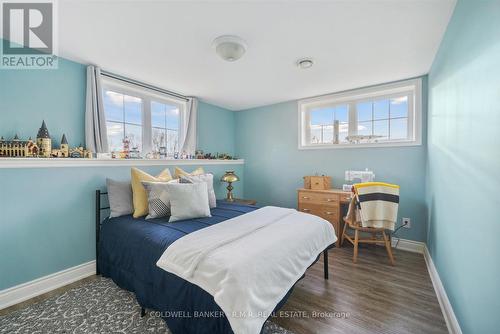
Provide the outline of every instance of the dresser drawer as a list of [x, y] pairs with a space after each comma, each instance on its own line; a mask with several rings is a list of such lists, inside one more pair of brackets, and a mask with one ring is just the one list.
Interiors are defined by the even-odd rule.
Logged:
[[319, 215], [319, 216], [326, 220], [327, 220], [332, 223], [337, 223], [338, 221], [338, 219], [339, 213], [337, 208], [329, 207], [324, 207], [320, 210]]
[[338, 222], [338, 208], [334, 207], [317, 204], [309, 203], [299, 203], [298, 210], [299, 211], [312, 214], [320, 217], [333, 223]]
[[340, 202], [343, 203], [350, 203], [351, 199], [351, 197], [354, 195], [348, 194], [341, 194], [339, 195], [340, 197]]
[[302, 203], [307, 203], [339, 207], [339, 195], [337, 194], [324, 193], [314, 192], [298, 191], [298, 200], [299, 204]]
[[321, 205], [310, 203], [299, 203], [298, 207], [298, 211], [304, 212], [305, 213], [309, 213], [315, 215], [320, 216], [321, 212]]

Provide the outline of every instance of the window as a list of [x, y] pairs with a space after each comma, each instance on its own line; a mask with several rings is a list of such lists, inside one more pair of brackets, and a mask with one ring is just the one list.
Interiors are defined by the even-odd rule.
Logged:
[[382, 142], [383, 141], [389, 141], [406, 140], [409, 134], [408, 127], [408, 96], [398, 96], [400, 97], [389, 98], [364, 102], [356, 103], [357, 117], [357, 135], [364, 136], [373, 136], [372, 141]]
[[347, 142], [348, 130], [349, 106], [345, 104], [341, 105], [328, 107], [321, 107], [310, 109], [310, 121], [311, 143], [316, 144], [337, 144], [341, 142], [343, 143]]
[[386, 146], [420, 145], [421, 141], [421, 79], [414, 79], [401, 82], [325, 96], [299, 101], [299, 149], [349, 147]]
[[126, 84], [110, 78], [103, 77], [103, 96], [106, 119], [108, 141], [110, 152], [119, 152], [124, 150], [124, 146], [128, 145], [129, 150], [138, 150], [144, 158], [148, 153], [153, 153], [158, 156], [172, 156], [180, 150], [179, 143], [184, 127], [186, 102], [181, 100], [140, 87]]
[[152, 141], [153, 145], [152, 147], [154, 152], [160, 152], [164, 147], [168, 153], [179, 152], [179, 108], [176, 106], [158, 102], [152, 100], [151, 105], [152, 133]]
[[142, 150], [142, 100], [137, 97], [119, 93], [111, 90], [106, 90], [103, 95], [107, 129], [108, 141], [110, 151], [121, 151], [123, 148], [123, 140], [128, 137], [130, 148], [133, 149]]

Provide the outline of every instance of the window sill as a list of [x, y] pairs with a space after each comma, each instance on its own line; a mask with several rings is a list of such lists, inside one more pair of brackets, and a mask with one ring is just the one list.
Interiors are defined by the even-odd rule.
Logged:
[[215, 159], [211, 160], [207, 159], [191, 159], [187, 160], [181, 159], [88, 159], [66, 158], [0, 158], [0, 169], [5, 168], [46, 168], [69, 167], [120, 167], [127, 166], [131, 167], [136, 166], [171, 166], [194, 165], [233, 165], [244, 164], [244, 159], [232, 160], [223, 160]]
[[374, 143], [348, 144], [324, 144], [302, 145], [299, 144], [298, 149], [301, 150], [305, 150], [328, 149], [346, 149], [369, 148], [377, 148], [398, 147], [421, 146], [421, 141], [402, 141], [398, 142]]

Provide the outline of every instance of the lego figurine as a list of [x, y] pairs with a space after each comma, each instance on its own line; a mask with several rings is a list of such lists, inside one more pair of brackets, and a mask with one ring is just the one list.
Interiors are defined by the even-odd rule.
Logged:
[[127, 137], [125, 137], [122, 142], [123, 144], [123, 149], [120, 153], [120, 158], [124, 158], [126, 159], [130, 158], [130, 139]]

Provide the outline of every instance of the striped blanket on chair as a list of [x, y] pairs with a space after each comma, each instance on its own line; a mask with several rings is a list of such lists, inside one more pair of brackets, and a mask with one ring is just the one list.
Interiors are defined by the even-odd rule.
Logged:
[[367, 183], [354, 184], [354, 189], [358, 203], [358, 208], [362, 227], [384, 228], [390, 230], [394, 230], [395, 225], [397, 218], [399, 199], [399, 186], [397, 185], [379, 182], [367, 182]]

